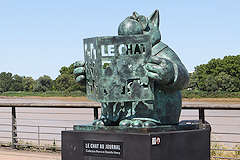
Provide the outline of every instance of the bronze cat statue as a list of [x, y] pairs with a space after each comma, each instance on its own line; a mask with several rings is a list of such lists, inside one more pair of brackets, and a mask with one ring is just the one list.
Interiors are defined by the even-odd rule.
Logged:
[[[101, 117], [92, 124], [97, 125], [101, 125], [112, 126], [117, 125], [129, 127], [145, 127], [169, 124], [178, 124], [180, 115], [182, 103], [181, 94], [180, 90], [186, 86], [189, 80], [188, 72], [175, 52], [161, 41], [161, 36], [159, 28], [159, 11], [155, 10], [153, 14], [149, 17], [144, 16], [134, 12], [132, 16], [127, 17], [124, 21], [119, 24], [118, 31], [118, 35], [140, 35], [138, 34], [150, 35], [152, 47], [152, 54], [148, 62], [145, 66], [149, 79], [153, 81], [154, 85], [154, 100], [148, 101], [128, 102], [124, 102], [124, 104], [118, 102], [102, 103]], [[84, 65], [84, 62], [78, 62], [75, 63], [74, 73], [76, 76], [76, 81], [80, 82], [84, 80], [86, 76]]]

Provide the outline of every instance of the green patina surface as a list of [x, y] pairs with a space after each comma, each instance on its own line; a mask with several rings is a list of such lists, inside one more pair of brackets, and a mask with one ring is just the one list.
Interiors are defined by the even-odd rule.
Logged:
[[94, 38], [84, 39], [84, 54], [85, 60], [87, 95], [89, 99], [95, 100], [99, 102], [123, 102], [132, 101], [153, 100], [153, 83], [150, 82], [145, 67], [151, 55], [151, 50], [150, 37], [147, 35], [139, 35], [133, 36], [124, 36], [102, 37], [98, 37]]
[[209, 125], [208, 123], [203, 124], [198, 121], [181, 121], [179, 124], [175, 125], [167, 125], [153, 126], [144, 128], [140, 128], [136, 127], [135, 128], [123, 126], [102, 126], [84, 125], [74, 125], [73, 127], [74, 131], [91, 131], [102, 132], [106, 131], [114, 133], [120, 133], [124, 132], [131, 133], [140, 133], [159, 132], [167, 132], [172, 131], [191, 130], [204, 129], [210, 126]]
[[184, 88], [187, 84], [189, 79], [187, 70], [175, 52], [161, 41], [161, 35], [159, 29], [159, 13], [157, 9], [150, 17], [143, 16], [135, 12], [120, 23], [118, 30], [119, 36], [109, 37], [97, 37], [84, 40], [84, 46], [85, 62], [75, 62], [75, 68], [76, 80], [80, 82], [86, 79], [88, 96], [93, 99], [102, 103], [102, 110], [100, 119], [92, 124], [97, 125], [135, 127], [147, 127], [159, 125], [171, 125], [178, 124], [181, 111], [181, 107], [182, 103], [180, 90]]

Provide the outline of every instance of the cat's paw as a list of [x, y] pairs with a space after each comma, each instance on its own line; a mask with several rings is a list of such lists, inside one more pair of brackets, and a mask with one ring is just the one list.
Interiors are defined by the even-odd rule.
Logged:
[[145, 68], [146, 68], [148, 72], [147, 73], [148, 77], [154, 80], [160, 84], [163, 85], [169, 85], [167, 84], [173, 83], [175, 75], [174, 68], [172, 62], [164, 58], [161, 58], [157, 56], [154, 56], [150, 58], [148, 63], [146, 64]]
[[157, 126], [157, 123], [153, 122], [154, 121], [144, 120], [134, 119], [130, 120], [126, 119], [127, 120], [122, 120], [119, 124], [119, 126], [133, 128], [147, 128]]
[[74, 63], [74, 70], [73, 72], [76, 78], [76, 81], [80, 83], [84, 81], [86, 78], [85, 66], [85, 62], [81, 61], [78, 61]]
[[104, 126], [104, 122], [100, 119], [96, 119], [98, 120], [94, 120], [94, 123], [93, 121], [92, 125], [97, 126]]

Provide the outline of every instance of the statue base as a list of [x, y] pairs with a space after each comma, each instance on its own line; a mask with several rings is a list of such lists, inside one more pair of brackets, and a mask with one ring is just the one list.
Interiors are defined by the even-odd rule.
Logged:
[[161, 160], [210, 160], [210, 138], [211, 126], [207, 123], [202, 124], [197, 121], [183, 121], [176, 125], [165, 125], [149, 128], [126, 128], [118, 126], [107, 127], [107, 126], [102, 127], [90, 126], [74, 126], [74, 131], [62, 131], [62, 160]]

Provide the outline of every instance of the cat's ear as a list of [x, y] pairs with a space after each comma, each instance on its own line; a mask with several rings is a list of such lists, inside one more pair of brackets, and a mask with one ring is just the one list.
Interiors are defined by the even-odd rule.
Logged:
[[136, 20], [139, 16], [139, 14], [135, 11], [134, 13], [133, 11], [132, 18], [133, 16]]
[[149, 18], [150, 22], [155, 26], [159, 27], [159, 20], [160, 22], [159, 17], [159, 10], [155, 10], [151, 16]]

